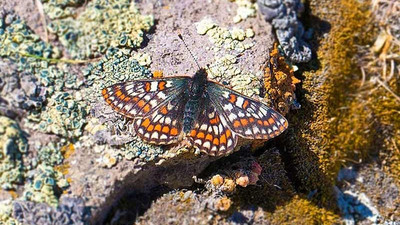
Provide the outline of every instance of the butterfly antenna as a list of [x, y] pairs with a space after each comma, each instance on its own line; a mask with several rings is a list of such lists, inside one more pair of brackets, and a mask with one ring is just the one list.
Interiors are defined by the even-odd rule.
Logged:
[[199, 69], [201, 69], [201, 68], [196, 59], [190, 50], [188, 46], [184, 40], [181, 34], [178, 34], [178, 36], [183, 43], [187, 50], [190, 54], [194, 60]]

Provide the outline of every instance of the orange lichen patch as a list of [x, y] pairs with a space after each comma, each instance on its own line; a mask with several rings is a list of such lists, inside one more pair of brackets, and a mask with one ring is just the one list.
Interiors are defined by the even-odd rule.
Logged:
[[18, 193], [16, 191], [12, 190], [10, 190], [6, 191], [11, 195], [12, 199], [14, 199], [18, 198]]
[[164, 106], [160, 109], [160, 112], [164, 115], [166, 115], [168, 112], [167, 108], [168, 107]]
[[151, 87], [151, 86], [150, 82], [146, 82], [145, 85], [145, 91], [148, 92], [150, 91]]
[[162, 127], [160, 124], [157, 124], [154, 129], [156, 131], [161, 131]]
[[300, 83], [300, 80], [295, 77], [293, 69], [285, 62], [285, 58], [279, 54], [278, 46], [276, 42], [273, 49], [270, 52], [270, 59], [265, 69], [264, 80], [264, 85], [266, 92], [265, 98], [268, 102], [272, 103], [273, 108], [277, 109], [281, 114], [285, 115], [289, 111], [290, 107], [290, 103], [296, 98], [294, 93], [296, 84]]
[[153, 77], [156, 78], [162, 78], [163, 76], [163, 71], [159, 70], [157, 70], [153, 72]]
[[172, 128], [171, 131], [171, 133], [170, 134], [175, 136], [178, 135], [178, 130], [176, 128]]
[[218, 175], [214, 175], [211, 179], [211, 181], [210, 179], [212, 185], [216, 187], [218, 187], [222, 185], [224, 181], [224, 180], [222, 176], [217, 174]]
[[197, 135], [197, 138], [204, 138], [205, 134], [203, 132], [199, 132]]
[[234, 127], [237, 128], [241, 126], [241, 123], [237, 120], [235, 120], [233, 124]]
[[240, 120], [240, 121], [243, 126], [247, 126], [249, 122], [247, 119], [243, 118], [241, 119]]
[[67, 145], [66, 145], [62, 147], [61, 147], [60, 151], [64, 158], [67, 159], [72, 155], [75, 151], [74, 145], [72, 143]]
[[165, 126], [162, 128], [162, 132], [165, 133], [169, 133], [170, 128], [167, 126]]
[[213, 139], [212, 135], [211, 134], [207, 134], [205, 138], [207, 140], [212, 141]]
[[[70, 166], [69, 163], [63, 163], [63, 164], [55, 166], [54, 169], [59, 172], [60, 172], [64, 175], [67, 175], [69, 171]], [[67, 179], [67, 180], [69, 183], [71, 182]]]
[[249, 105], [249, 101], [247, 100], [246, 99], [243, 103], [242, 108], [247, 109], [248, 105]]
[[235, 103], [237, 99], [236, 95], [232, 94], [229, 95], [229, 100], [231, 103]]
[[142, 123], [141, 125], [144, 127], [148, 127], [150, 124], [150, 119], [148, 118], [146, 118]]
[[158, 88], [160, 90], [164, 90], [165, 88], [166, 82], [162, 81], [160, 83], [159, 81]]

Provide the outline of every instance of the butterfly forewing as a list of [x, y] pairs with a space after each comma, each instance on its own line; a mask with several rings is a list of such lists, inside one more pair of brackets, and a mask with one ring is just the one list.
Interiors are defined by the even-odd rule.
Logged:
[[194, 129], [189, 133], [189, 141], [196, 147], [200, 149], [200, 151], [210, 155], [223, 155], [232, 152], [237, 143], [237, 137], [235, 133], [230, 130], [225, 119], [216, 109], [210, 102], [206, 102], [206, 108], [200, 115], [198, 120], [195, 125]]
[[184, 106], [182, 103], [186, 102], [185, 96], [182, 93], [174, 98], [157, 108], [151, 115], [141, 118], [137, 119], [135, 122], [135, 129], [138, 135], [144, 140], [150, 143], [161, 144], [169, 144], [177, 142], [182, 131], [182, 125]]
[[187, 85], [187, 81], [190, 77], [176, 77], [172, 78], [168, 78], [143, 80], [127, 81], [129, 82], [115, 84], [102, 90], [102, 94], [106, 102], [116, 111], [127, 117], [132, 118], [141, 117], [152, 114], [158, 108], [175, 98], [182, 93]]
[[277, 136], [287, 128], [288, 124], [286, 119], [276, 111], [270, 108], [263, 103], [249, 98], [233, 90], [226, 88], [219, 84], [214, 82], [208, 82], [207, 91], [210, 97], [209, 97], [212, 103], [225, 118], [232, 131], [245, 138], [256, 139], [270, 139]]

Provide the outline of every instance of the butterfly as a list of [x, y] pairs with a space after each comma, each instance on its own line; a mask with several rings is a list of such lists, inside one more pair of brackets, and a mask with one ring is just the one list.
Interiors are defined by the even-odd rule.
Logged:
[[271, 139], [282, 133], [288, 126], [287, 120], [280, 114], [263, 103], [245, 96], [216, 82], [207, 79], [207, 73], [204, 68], [200, 68], [193, 77], [187, 76], [178, 76], [150, 79], [136, 80], [115, 84], [102, 90], [102, 94], [106, 102], [116, 111], [126, 117], [133, 119], [134, 128], [138, 136], [145, 141], [153, 144], [166, 145], [179, 142], [184, 139], [200, 151], [210, 155], [223, 155], [231, 153], [237, 144], [238, 137], [250, 139]]

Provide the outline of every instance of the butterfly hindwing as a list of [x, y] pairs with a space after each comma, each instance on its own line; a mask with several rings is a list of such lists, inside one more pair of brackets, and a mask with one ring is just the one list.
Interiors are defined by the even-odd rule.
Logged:
[[186, 102], [184, 94], [180, 94], [174, 98], [159, 107], [153, 112], [148, 116], [143, 117], [135, 120], [135, 129], [139, 137], [146, 141], [150, 143], [161, 144], [169, 144], [177, 142], [182, 131], [182, 125], [184, 106], [185, 105], [181, 103]]
[[163, 105], [183, 92], [189, 78], [182, 76], [183, 77], [163, 78], [158, 79], [136, 80], [115, 84], [102, 90], [102, 94], [106, 102], [116, 111], [127, 117], [132, 118], [141, 117], [152, 114], [155, 110]]
[[194, 146], [200, 149], [200, 151], [210, 155], [223, 155], [232, 152], [237, 143], [237, 137], [235, 133], [230, 130], [224, 117], [220, 115], [214, 106], [210, 102], [206, 104], [206, 109], [200, 114], [199, 118], [194, 127], [188, 135], [188, 138], [192, 144]]
[[225, 118], [232, 131], [245, 138], [256, 139], [270, 139], [277, 136], [287, 128], [288, 124], [287, 120], [281, 115], [279, 113], [260, 102], [247, 97], [233, 90], [226, 88], [219, 84], [214, 82], [208, 82], [207, 91], [210, 97], [212, 103]]

